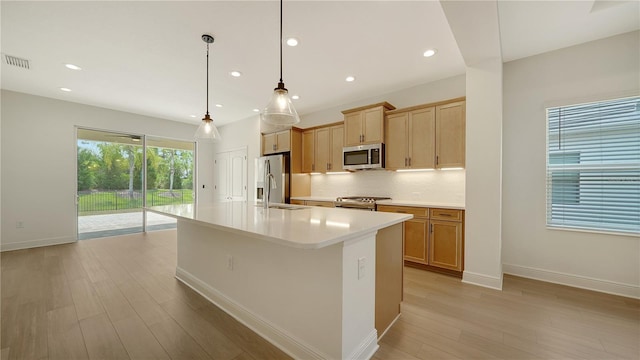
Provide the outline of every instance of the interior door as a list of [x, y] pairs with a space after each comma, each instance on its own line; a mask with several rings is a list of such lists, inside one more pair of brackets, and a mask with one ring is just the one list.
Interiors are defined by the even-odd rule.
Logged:
[[232, 151], [229, 156], [229, 163], [230, 169], [229, 173], [230, 177], [229, 182], [230, 196], [232, 201], [247, 201], [247, 153], [246, 148], [242, 150]]
[[217, 154], [214, 159], [214, 199], [217, 201], [231, 201], [231, 197], [229, 189], [229, 178], [231, 175], [229, 169], [230, 156], [230, 152], [223, 152]]
[[244, 149], [223, 152], [216, 154], [214, 161], [214, 199], [221, 202], [228, 201], [246, 201], [248, 189], [247, 158], [247, 151], [245, 147]]

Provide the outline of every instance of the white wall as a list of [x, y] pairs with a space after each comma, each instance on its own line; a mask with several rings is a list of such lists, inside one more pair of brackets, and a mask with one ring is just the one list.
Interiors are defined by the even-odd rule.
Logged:
[[377, 170], [373, 171], [363, 171], [347, 174], [311, 175], [312, 196], [325, 197], [335, 197], [352, 195], [387, 196], [397, 200], [421, 201], [436, 204], [443, 203], [465, 205], [465, 170], [449, 170], [445, 171], [437, 170], [422, 172], [400, 172]]
[[[222, 141], [214, 144], [213, 149], [214, 154], [221, 152], [235, 150], [243, 148], [247, 148], [248, 161], [247, 164], [248, 170], [247, 177], [248, 191], [247, 200], [252, 202], [255, 197], [255, 159], [260, 156], [261, 150], [261, 140], [259, 115], [225, 125], [219, 128]], [[213, 161], [208, 166], [213, 167]]]
[[[74, 241], [76, 237], [76, 207], [75, 202], [76, 180], [76, 149], [75, 126], [151, 135], [192, 141], [196, 128], [192, 125], [47, 98], [2, 90], [1, 95], [2, 108], [1, 155], [1, 171], [2, 250], [46, 245]], [[198, 160], [206, 163], [213, 155], [201, 152]], [[22, 221], [25, 228], [17, 229], [15, 225], [17, 221]], [[205, 175], [202, 182], [211, 183]]]
[[640, 238], [634, 237], [547, 229], [545, 225], [546, 204], [545, 181], [545, 147], [546, 141], [545, 106], [575, 103], [607, 98], [621, 94], [640, 93], [640, 32], [637, 31], [510, 62], [504, 64], [503, 219], [503, 269], [508, 273], [629, 296], [640, 297]]
[[465, 257], [463, 281], [497, 289], [502, 289], [501, 245], [502, 247], [501, 218], [502, 134], [502, 61], [500, 57], [467, 66], [466, 159], [466, 174]]

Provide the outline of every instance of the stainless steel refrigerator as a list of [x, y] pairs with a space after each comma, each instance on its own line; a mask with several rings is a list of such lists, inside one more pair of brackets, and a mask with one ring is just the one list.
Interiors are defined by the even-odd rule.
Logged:
[[[257, 202], [262, 202], [267, 192], [270, 192], [269, 203], [290, 203], [290, 161], [289, 154], [278, 154], [276, 155], [266, 156], [257, 158], [255, 162], [255, 183], [256, 189], [255, 193]], [[266, 185], [270, 185], [270, 189], [267, 191]]]

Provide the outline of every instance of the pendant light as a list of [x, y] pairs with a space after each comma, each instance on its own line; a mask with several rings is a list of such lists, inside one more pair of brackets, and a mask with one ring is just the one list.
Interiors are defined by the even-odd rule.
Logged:
[[219, 131], [213, 123], [213, 120], [210, 116], [208, 108], [209, 100], [209, 44], [214, 43], [214, 38], [210, 35], [204, 33], [201, 37], [204, 42], [207, 43], [207, 72], [206, 70], [207, 78], [207, 97], [206, 101], [207, 107], [206, 113], [202, 121], [195, 134], [196, 141], [218, 142], [221, 138]]
[[285, 88], [282, 77], [282, 55], [283, 37], [282, 33], [283, 21], [282, 11], [283, 7], [283, 1], [280, 0], [280, 78], [278, 84], [270, 101], [261, 114], [261, 119], [268, 124], [283, 126], [290, 126], [299, 123], [300, 119], [296, 111], [288, 94], [288, 90]]

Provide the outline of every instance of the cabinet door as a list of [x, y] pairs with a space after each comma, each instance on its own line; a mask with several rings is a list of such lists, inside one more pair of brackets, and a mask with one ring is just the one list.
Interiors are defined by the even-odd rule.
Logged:
[[315, 130], [309, 130], [302, 133], [302, 173], [309, 173], [315, 170], [314, 164], [315, 158]]
[[409, 114], [408, 138], [409, 138], [408, 150], [409, 164], [410, 168], [435, 168], [435, 108], [429, 108], [414, 111]]
[[462, 222], [456, 222], [436, 220], [431, 220], [430, 225], [429, 260], [429, 265], [446, 269], [458, 271], [462, 271]]
[[335, 207], [333, 202], [329, 201], [319, 201], [307, 200], [306, 203], [307, 206], [327, 207], [331, 207], [331, 208]]
[[384, 118], [383, 107], [377, 107], [372, 109], [363, 110], [363, 129], [364, 139], [363, 143], [382, 143], [384, 140], [384, 124], [383, 122]]
[[284, 131], [276, 133], [276, 148], [277, 152], [283, 152], [290, 151], [291, 149], [291, 134], [289, 130], [285, 131]]
[[276, 152], [277, 151], [276, 142], [276, 135], [274, 134], [266, 134], [264, 135], [263, 136], [263, 155], [271, 154]]
[[363, 133], [362, 130], [361, 112], [353, 112], [345, 115], [344, 120], [345, 141], [345, 146], [351, 146], [360, 145]]
[[415, 219], [408, 220], [404, 222], [404, 259], [410, 261], [425, 264], [427, 264], [427, 244], [428, 230], [427, 232], [428, 223], [428, 219], [413, 218]]
[[343, 171], [343, 155], [344, 133], [344, 126], [335, 126], [331, 128], [331, 147], [330, 152], [331, 154], [329, 166], [329, 170], [336, 172]]
[[451, 167], [465, 167], [465, 101], [436, 106], [436, 168]]
[[386, 137], [385, 148], [386, 163], [385, 165], [387, 169], [399, 169], [406, 168], [408, 164], [407, 147], [407, 136], [408, 130], [407, 126], [408, 122], [408, 113], [399, 113], [387, 116], [386, 121], [385, 133]]
[[321, 128], [316, 130], [316, 138], [315, 157], [316, 171], [324, 173], [329, 170], [330, 154], [330, 145], [331, 136], [329, 128]]

